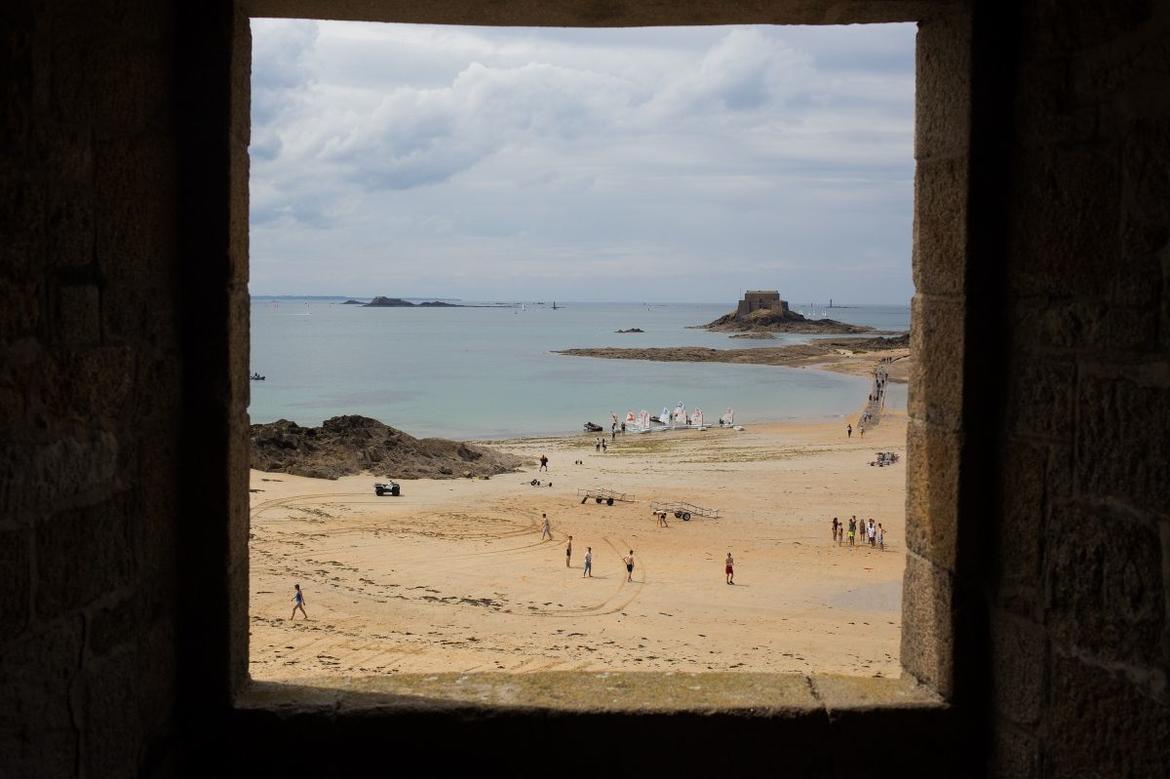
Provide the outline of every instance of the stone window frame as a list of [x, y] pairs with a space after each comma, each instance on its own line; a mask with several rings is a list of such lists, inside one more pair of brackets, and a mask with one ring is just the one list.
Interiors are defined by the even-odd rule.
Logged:
[[[220, 234], [226, 239], [226, 279], [198, 280], [185, 294], [204, 312], [223, 312], [227, 327], [216, 332], [223, 340], [210, 346], [187, 344], [186, 353], [200, 374], [188, 383], [189, 418], [221, 420], [221, 424], [190, 431], [227, 453], [223, 463], [200, 464], [210, 483], [199, 505], [224, 511], [228, 524], [188, 528], [183, 539], [200, 550], [190, 555], [189, 571], [224, 570], [220, 614], [190, 628], [203, 633], [200, 652], [187, 660], [202, 665], [207, 678], [224, 678], [223, 687], [196, 691], [195, 696], [242, 711], [271, 711], [285, 705], [321, 705], [336, 711], [337, 698], [303, 688], [254, 684], [249, 681], [249, 489], [248, 478], [249, 330], [248, 263], [251, 18], [276, 18], [511, 26], [623, 27], [677, 25], [919, 23], [916, 51], [915, 185], [912, 262], [915, 291], [911, 311], [911, 347], [915, 356], [908, 394], [906, 541], [901, 650], [904, 680], [859, 687], [839, 678], [801, 677], [812, 690], [813, 706], [822, 709], [909, 707], [944, 712], [956, 698], [955, 634], [960, 628], [956, 581], [961, 507], [959, 468], [976, 413], [963, 389], [979, 362], [969, 353], [977, 347], [967, 316], [968, 287], [976, 283], [967, 228], [971, 162], [971, 13], [964, 0], [780, 0], [757, 4], [680, 0], [633, 3], [562, 0], [505, 3], [474, 0], [422, 3], [411, 0], [237, 0], [231, 25], [227, 99], [206, 124], [186, 131], [189, 139], [212, 146], [228, 162], [229, 176], [210, 185], [224, 192], [227, 206]], [[807, 707], [806, 697], [778, 700], [772, 710]], [[365, 702], [388, 714], [396, 709], [381, 699]], [[907, 681], [929, 695], [907, 694]]]

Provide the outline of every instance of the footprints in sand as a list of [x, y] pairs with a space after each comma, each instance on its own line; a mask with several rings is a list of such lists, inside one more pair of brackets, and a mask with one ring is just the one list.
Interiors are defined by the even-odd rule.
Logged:
[[[685, 601], [671, 595], [679, 582], [662, 555], [642, 554], [632, 530], [613, 523], [586, 530], [553, 523], [558, 541], [539, 543], [531, 502], [508, 496], [454, 513], [379, 502], [385, 511], [366, 508], [371, 496], [331, 494], [257, 502], [252, 522], [252, 673], [263, 680], [445, 671], [642, 670], [669, 673], [680, 670], [807, 671], [815, 654], [800, 638], [809, 621], [804, 612], [787, 612], [796, 621], [776, 620], [779, 629], [765, 636], [749, 630], [747, 641], [722, 614], [700, 619]], [[583, 554], [585, 533], [594, 552], [594, 580], [582, 580], [579, 564], [566, 571], [561, 533], [579, 531], [573, 562]], [[878, 654], [856, 659], [844, 673], [882, 674], [897, 666], [896, 656]], [[298, 580], [306, 590], [310, 620], [288, 620], [287, 591]], [[844, 630], [897, 630], [884, 615], [848, 614], [858, 624]], [[637, 563], [633, 582], [627, 582], [621, 558], [633, 546]], [[589, 516], [588, 522], [604, 523], [611, 515]], [[710, 532], [705, 525], [687, 530]]]

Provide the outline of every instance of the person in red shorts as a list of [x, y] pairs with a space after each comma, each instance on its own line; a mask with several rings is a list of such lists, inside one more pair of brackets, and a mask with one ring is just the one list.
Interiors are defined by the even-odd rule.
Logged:
[[734, 562], [732, 555], [729, 550], [727, 554], [725, 562], [725, 567], [726, 583], [734, 585], [734, 574], [733, 570]]

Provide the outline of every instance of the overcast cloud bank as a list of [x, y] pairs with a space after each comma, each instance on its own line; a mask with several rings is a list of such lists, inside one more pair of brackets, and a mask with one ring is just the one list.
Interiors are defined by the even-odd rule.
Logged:
[[254, 293], [427, 295], [499, 300], [732, 301], [746, 288], [778, 287], [792, 300], [908, 303], [913, 181], [913, 24], [834, 28], [710, 28], [609, 30], [533, 30], [254, 20], [251, 198], [251, 288]]

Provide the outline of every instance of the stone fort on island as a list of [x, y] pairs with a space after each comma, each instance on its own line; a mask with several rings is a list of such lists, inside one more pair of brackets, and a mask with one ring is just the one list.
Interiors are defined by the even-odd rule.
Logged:
[[770, 310], [782, 315], [786, 314], [789, 310], [787, 301], [781, 299], [777, 290], [750, 290], [745, 292], [744, 298], [737, 304], [736, 319], [743, 319], [753, 312], [759, 310]]

